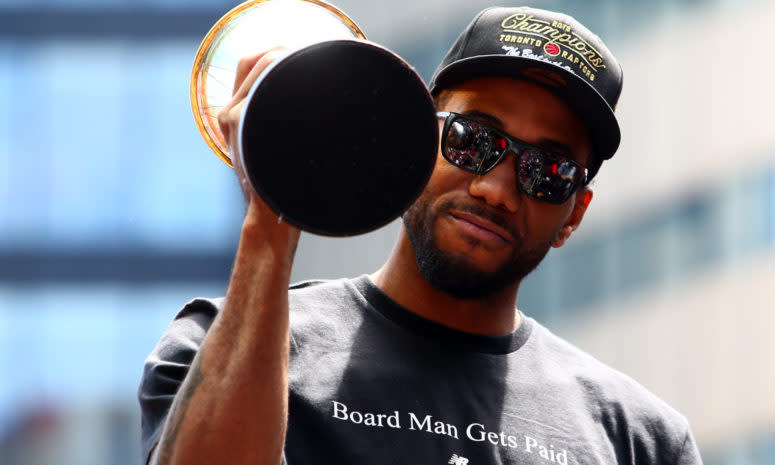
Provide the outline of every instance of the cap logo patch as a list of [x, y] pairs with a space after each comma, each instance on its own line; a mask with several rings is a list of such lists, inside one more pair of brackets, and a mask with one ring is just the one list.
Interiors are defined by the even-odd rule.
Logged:
[[548, 56], [559, 59], [576, 68], [579, 73], [591, 81], [595, 80], [597, 73], [606, 68], [603, 58], [597, 49], [574, 31], [570, 25], [555, 20], [551, 21], [536, 18], [532, 15], [521, 13], [516, 13], [505, 18], [501, 23], [500, 42], [518, 44], [529, 47], [534, 47], [534, 52], [540, 53], [541, 49]]
[[544, 46], [544, 50], [548, 55], [552, 56], [556, 56], [560, 54], [560, 47], [553, 43], [548, 43]]

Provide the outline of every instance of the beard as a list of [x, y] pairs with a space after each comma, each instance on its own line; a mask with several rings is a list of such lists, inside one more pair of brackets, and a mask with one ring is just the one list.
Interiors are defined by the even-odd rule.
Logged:
[[[433, 233], [436, 216], [430, 210], [429, 202], [424, 193], [402, 216], [404, 226], [415, 253], [415, 258], [421, 273], [432, 286], [453, 297], [468, 300], [481, 299], [492, 295], [521, 280], [536, 268], [546, 255], [551, 247], [551, 240], [542, 241], [532, 248], [523, 248], [516, 246], [504, 264], [492, 271], [484, 271], [477, 268], [468, 261], [465, 256], [459, 256], [443, 251], [438, 245]], [[487, 219], [510, 231], [520, 245], [522, 236], [500, 216], [492, 212], [489, 208], [479, 204], [462, 204], [451, 199], [440, 204], [438, 211], [443, 213], [454, 209], [471, 213]], [[471, 238], [472, 246], [480, 241]]]

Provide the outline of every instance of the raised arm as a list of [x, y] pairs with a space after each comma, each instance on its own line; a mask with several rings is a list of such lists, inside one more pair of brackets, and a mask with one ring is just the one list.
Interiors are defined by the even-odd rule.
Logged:
[[234, 97], [219, 116], [219, 125], [231, 148], [233, 162], [247, 202], [247, 210], [224, 307], [215, 319], [176, 396], [166, 421], [160, 440], [149, 462], [157, 465], [230, 463], [249, 464], [280, 464], [287, 423], [287, 376], [289, 343], [288, 308], [288, 289], [292, 264], [299, 235], [299, 230], [281, 221], [250, 188], [236, 152], [237, 128], [242, 107], [249, 89], [257, 77], [277, 56], [279, 52], [271, 51], [241, 61], [237, 72]]

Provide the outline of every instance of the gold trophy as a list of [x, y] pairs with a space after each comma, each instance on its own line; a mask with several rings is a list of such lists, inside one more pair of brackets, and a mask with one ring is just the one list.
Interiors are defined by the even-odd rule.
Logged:
[[[306, 231], [328, 236], [347, 236], [371, 231], [395, 219], [415, 200], [427, 182], [434, 165], [438, 141], [438, 129], [433, 102], [421, 78], [402, 58], [385, 48], [367, 40], [358, 26], [338, 8], [319, 0], [251, 0], [237, 6], [222, 17], [206, 35], [196, 55], [191, 77], [190, 94], [195, 121], [208, 146], [230, 167], [234, 156], [240, 156], [253, 188], [280, 217]], [[231, 153], [217, 123], [217, 114], [231, 98], [239, 59], [278, 46], [286, 47], [289, 52], [266, 68], [251, 89], [240, 122], [238, 153]]]

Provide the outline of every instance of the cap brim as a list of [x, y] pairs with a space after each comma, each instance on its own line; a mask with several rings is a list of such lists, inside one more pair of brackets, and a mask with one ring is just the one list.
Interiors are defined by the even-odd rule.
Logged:
[[[489, 76], [501, 76], [527, 80], [538, 84], [562, 98], [579, 116], [588, 127], [595, 154], [601, 161], [610, 159], [619, 147], [621, 136], [620, 129], [613, 110], [596, 90], [581, 77], [558, 66], [535, 59], [503, 55], [484, 55], [463, 59], [449, 65], [438, 72], [431, 83], [430, 92], [435, 96], [443, 89], [473, 78]], [[555, 74], [561, 80], [540, 79], [524, 72], [533, 68]]]

